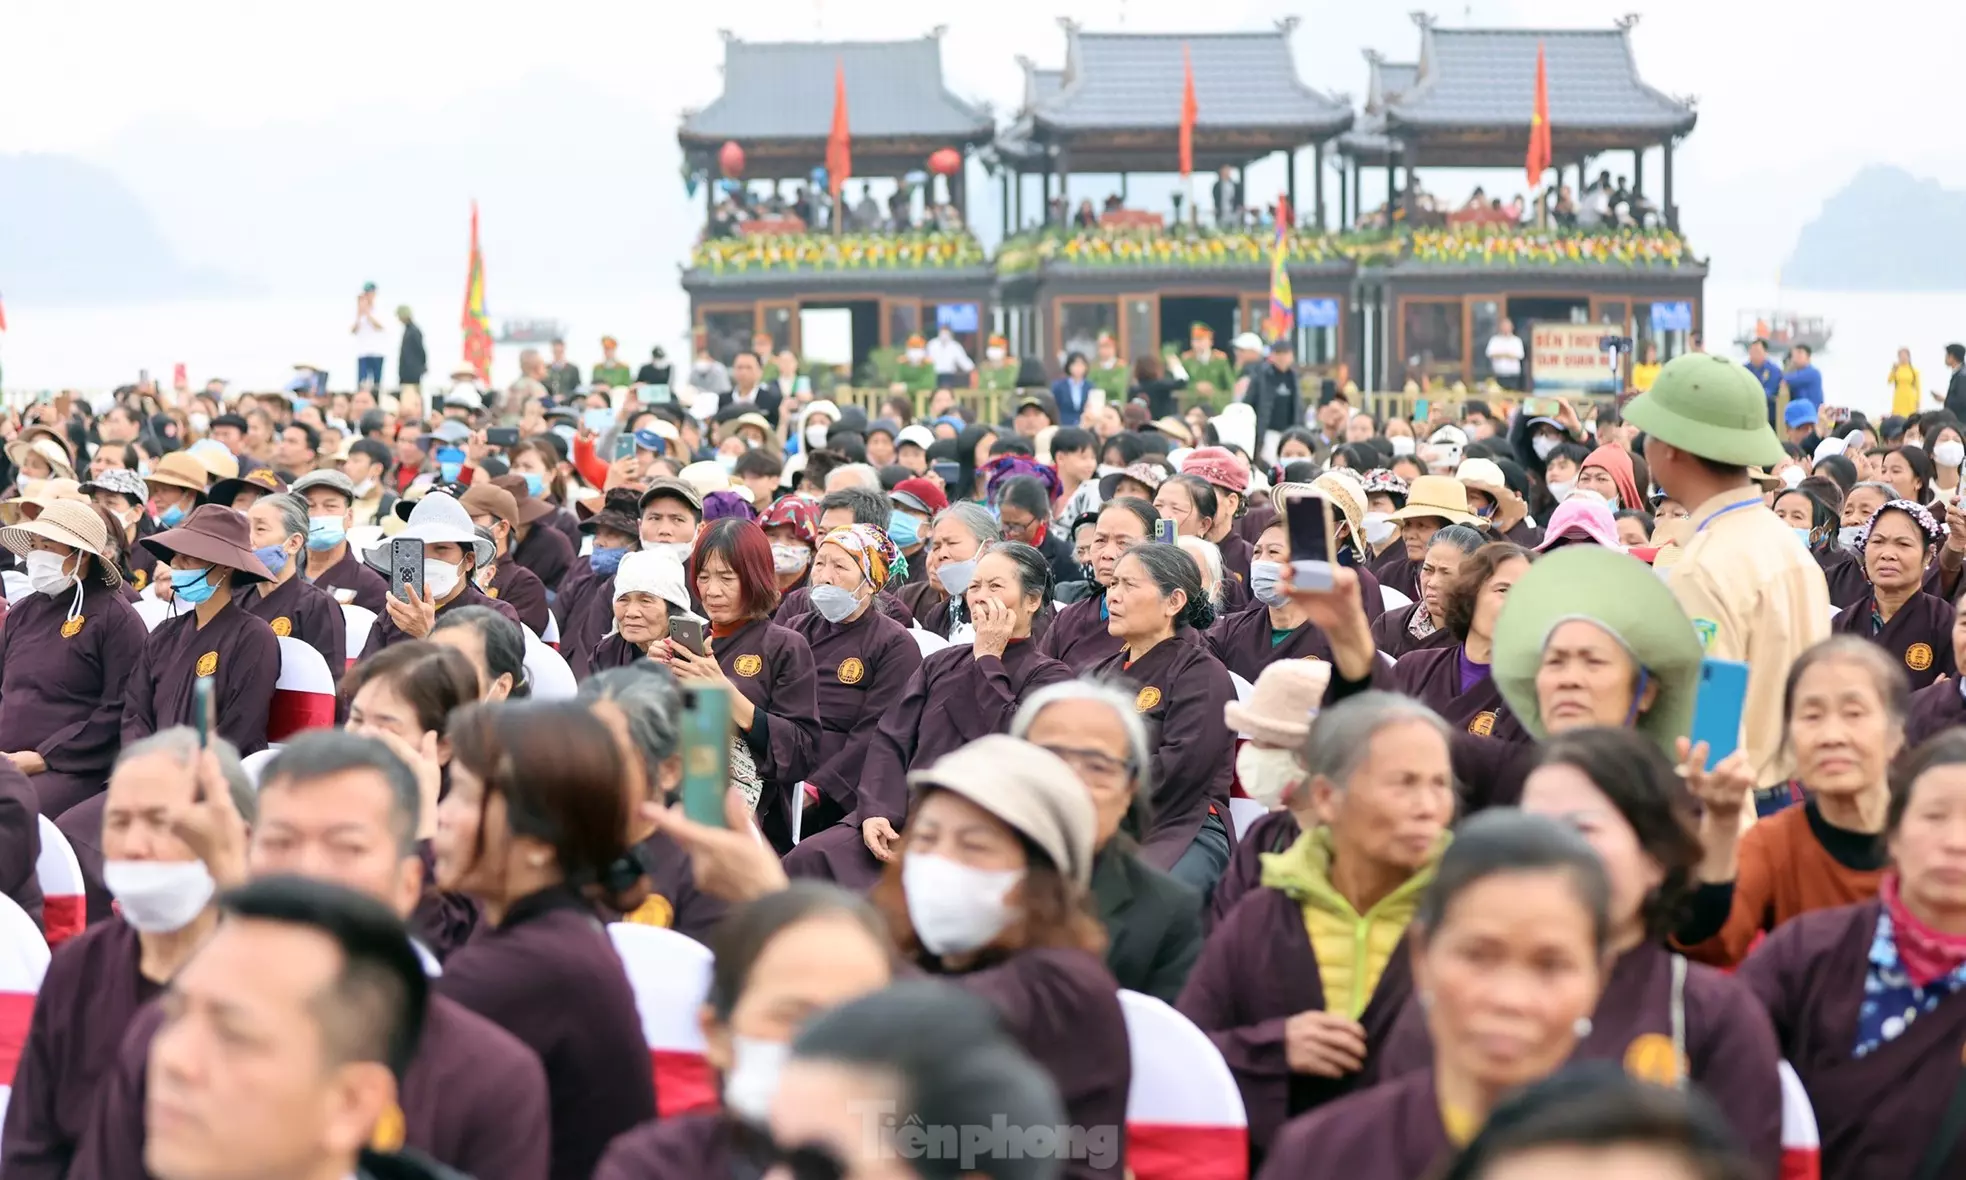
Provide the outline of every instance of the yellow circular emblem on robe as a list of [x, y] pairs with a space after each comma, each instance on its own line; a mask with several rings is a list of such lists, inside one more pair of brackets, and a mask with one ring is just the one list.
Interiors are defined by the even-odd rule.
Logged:
[[271, 621], [270, 628], [277, 637], [290, 637], [292, 630], [291, 620], [285, 616], [280, 616]]
[[494, 599], [498, 598], [499, 593], [497, 588], [488, 586], [483, 591], [487, 596]]
[[149, 582], [149, 573], [142, 569], [136, 569], [132, 574], [130, 581], [131, 586], [139, 592], [146, 588]]
[[213, 676], [218, 668], [218, 655], [216, 651], [208, 651], [199, 658], [195, 669], [197, 676]]
[[672, 903], [660, 894], [651, 894], [642, 904], [633, 911], [624, 915], [622, 920], [629, 923], [654, 927], [669, 928], [673, 927], [674, 912]]
[[393, 1103], [382, 1113], [374, 1127], [369, 1146], [371, 1150], [386, 1153], [399, 1151], [404, 1145], [406, 1138], [406, 1119], [400, 1107]]
[[745, 654], [736, 658], [733, 665], [733, 670], [739, 675], [745, 677], [755, 677], [762, 671], [762, 657], [756, 654]]
[[865, 670], [863, 662], [859, 659], [854, 657], [849, 657], [838, 666], [837, 675], [840, 683], [849, 685], [856, 684], [864, 678]]
[[1161, 700], [1161, 692], [1157, 687], [1149, 686], [1142, 688], [1135, 697], [1136, 711], [1143, 713], [1149, 711], [1159, 704]]
[[1467, 727], [1467, 733], [1478, 736], [1490, 736], [1494, 728], [1497, 718], [1496, 712], [1489, 710], [1484, 710], [1471, 719]]
[[1920, 642], [1912, 644], [1905, 652], [1905, 664], [1914, 671], [1923, 671], [1931, 667], [1933, 662], [1933, 649], [1926, 643]]
[[1667, 1036], [1657, 1033], [1640, 1035], [1630, 1043], [1623, 1060], [1623, 1066], [1628, 1075], [1640, 1080], [1667, 1087], [1676, 1086], [1683, 1076], [1683, 1065], [1671, 1039]]
[[79, 616], [74, 618], [66, 620], [60, 629], [60, 633], [63, 638], [72, 638], [82, 630], [86, 617]]

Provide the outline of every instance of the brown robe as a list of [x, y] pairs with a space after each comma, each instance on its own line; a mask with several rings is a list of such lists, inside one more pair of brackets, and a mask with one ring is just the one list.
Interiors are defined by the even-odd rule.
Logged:
[[32, 777], [40, 812], [52, 818], [102, 790], [119, 747], [125, 684], [141, 657], [150, 636], [141, 618], [117, 593], [98, 581], [85, 589], [82, 616], [72, 625], [67, 620], [73, 592], [52, 596], [35, 593], [13, 604], [0, 631], [0, 751], [35, 751], [47, 762], [47, 770]]
[[834, 825], [856, 808], [859, 784], [876, 727], [899, 702], [922, 661], [920, 649], [906, 626], [872, 608], [857, 618], [835, 625], [813, 610], [796, 616], [786, 625], [806, 638], [816, 668], [818, 713], [821, 726], [815, 766], [805, 780], [822, 793], [820, 801], [807, 804], [800, 830], [812, 835]]
[[1455, 1155], [1442, 1122], [1431, 1068], [1347, 1096], [1292, 1120], [1278, 1132], [1256, 1180], [1425, 1180]]
[[809, 644], [799, 633], [764, 619], [753, 619], [731, 635], [713, 639], [712, 650], [726, 678], [750, 701], [756, 711], [752, 729], [742, 734], [765, 784], [755, 812], [766, 836], [782, 854], [792, 848], [790, 821], [791, 792], [818, 764], [821, 728], [819, 717], [816, 670]]
[[385, 578], [365, 565], [350, 547], [339, 561], [311, 582], [333, 598], [336, 590], [353, 591], [352, 604], [373, 611], [378, 617], [378, 625], [386, 613], [385, 599], [388, 593], [388, 585]]
[[521, 622], [537, 636], [545, 634], [549, 607], [545, 584], [532, 571], [517, 563], [508, 553], [495, 561], [491, 584], [484, 591], [488, 597], [501, 601], [512, 607]]
[[1486, 674], [1464, 693], [1461, 689], [1460, 660], [1464, 648], [1459, 643], [1452, 646], [1418, 649], [1401, 657], [1392, 672], [1393, 690], [1414, 698], [1429, 706], [1451, 725], [1471, 734], [1492, 737], [1499, 741], [1525, 743], [1532, 740], [1510, 710], [1492, 676]]
[[[194, 724], [193, 685], [198, 676], [214, 676], [214, 729], [244, 756], [265, 749], [269, 710], [280, 668], [279, 645], [271, 626], [245, 610], [239, 597], [226, 604], [201, 630], [195, 612], [164, 620], [150, 634], [145, 649], [126, 685], [120, 739], [126, 746], [172, 726]], [[242, 593], [258, 593], [249, 584]]]
[[1904, 667], [1911, 687], [1915, 691], [1930, 686], [1941, 677], [1957, 679], [1952, 640], [1955, 612], [1953, 606], [1942, 599], [1921, 591], [1913, 594], [1878, 632], [1872, 633], [1871, 616], [1876, 602], [1870, 592], [1832, 620], [1831, 628], [1834, 633], [1856, 635], [1877, 645]]
[[1228, 828], [1228, 796], [1234, 769], [1234, 739], [1223, 720], [1223, 706], [1237, 697], [1227, 669], [1200, 644], [1181, 641], [1178, 637], [1164, 640], [1129, 664], [1126, 651], [1114, 655], [1096, 667], [1096, 676], [1131, 681], [1137, 688], [1135, 704], [1153, 737], [1155, 780], [1152, 828], [1142, 835], [1141, 859], [1163, 871], [1169, 871], [1194, 840], [1209, 813], [1217, 813]]

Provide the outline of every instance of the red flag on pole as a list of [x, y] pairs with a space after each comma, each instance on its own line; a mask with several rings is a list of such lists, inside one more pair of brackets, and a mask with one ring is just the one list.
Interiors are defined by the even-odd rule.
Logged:
[[0, 332], [6, 332], [7, 326], [4, 309], [4, 301], [0, 299]]
[[478, 373], [481, 380], [489, 380], [494, 346], [486, 308], [484, 266], [479, 241], [478, 208], [473, 200], [470, 227], [470, 248], [466, 292], [461, 325], [464, 331], [464, 360]]
[[1191, 60], [1188, 46], [1183, 44], [1184, 85], [1179, 128], [1179, 173], [1185, 179], [1193, 172], [1193, 135], [1198, 111]]
[[836, 75], [833, 117], [827, 144], [826, 161], [830, 194], [836, 207], [844, 184], [852, 169], [848, 103], [842, 62], [836, 62]]
[[1538, 49], [1534, 106], [1526, 162], [1529, 185], [1533, 188], [1540, 184], [1544, 174], [1552, 164], [1552, 154], [1547, 71], [1543, 44], [1539, 42]]

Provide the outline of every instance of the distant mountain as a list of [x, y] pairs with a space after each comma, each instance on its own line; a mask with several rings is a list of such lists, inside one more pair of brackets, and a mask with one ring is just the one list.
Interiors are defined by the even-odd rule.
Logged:
[[143, 202], [107, 170], [66, 155], [0, 155], [0, 291], [22, 303], [85, 304], [189, 296], [214, 296], [247, 293], [249, 287], [216, 271], [187, 266], [169, 245]]
[[548, 71], [524, 77], [428, 112], [379, 104], [337, 112], [330, 122], [288, 122], [250, 130], [218, 130], [173, 119], [135, 126], [91, 154], [150, 204], [166, 236], [184, 255], [252, 278], [279, 293], [343, 292], [372, 279], [386, 292], [463, 289], [470, 200], [480, 204], [489, 282], [506, 312], [574, 293], [605, 296], [676, 287], [677, 269], [702, 218], [702, 196], [690, 201], [680, 180], [675, 110], [664, 111], [605, 92], [569, 73]]
[[1862, 291], [1929, 291], [1966, 289], [1966, 192], [1950, 190], [1895, 167], [1872, 166], [1858, 173], [1847, 186], [1826, 201], [1819, 216], [1804, 227], [1782, 274], [1785, 285], [1800, 289]]

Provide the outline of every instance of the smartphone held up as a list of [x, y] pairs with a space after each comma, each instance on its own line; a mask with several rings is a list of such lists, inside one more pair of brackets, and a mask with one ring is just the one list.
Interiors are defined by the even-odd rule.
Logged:
[[1302, 590], [1327, 591], [1333, 588], [1335, 558], [1333, 544], [1334, 530], [1331, 503], [1317, 492], [1300, 492], [1287, 497], [1284, 507], [1290, 547], [1292, 585]]

